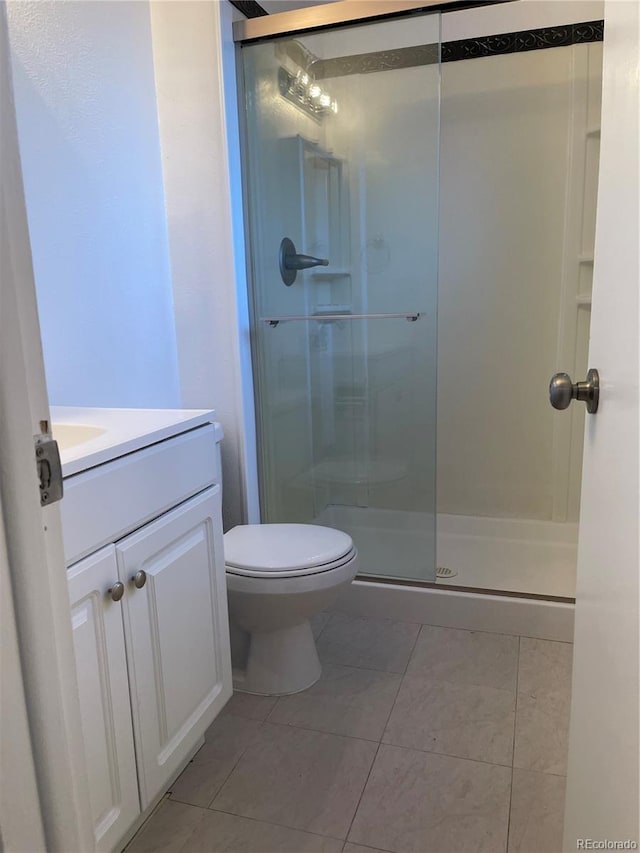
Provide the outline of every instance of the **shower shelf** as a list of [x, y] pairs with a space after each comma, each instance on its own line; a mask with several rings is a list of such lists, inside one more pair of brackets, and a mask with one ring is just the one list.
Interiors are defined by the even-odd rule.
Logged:
[[592, 265], [594, 262], [594, 258], [593, 254], [583, 254], [578, 256], [578, 262], [581, 264]]
[[577, 295], [575, 298], [576, 304], [579, 306], [591, 306], [592, 302], [591, 296]]
[[601, 134], [601, 128], [599, 127], [591, 127], [593, 128], [589, 128], [586, 132], [586, 136], [588, 137], [592, 137], [599, 138]]
[[321, 279], [329, 279], [347, 277], [351, 276], [351, 271], [345, 268], [341, 268], [333, 269], [330, 268], [321, 270], [317, 269], [310, 272], [310, 277]]
[[330, 321], [374, 320], [383, 319], [404, 319], [411, 322], [417, 321], [421, 315], [419, 311], [411, 313], [394, 313], [372, 314], [324, 314], [302, 315], [288, 315], [277, 317], [268, 317], [260, 318], [262, 322], [272, 327], [276, 327], [281, 323], [303, 321], [319, 321], [323, 322]]

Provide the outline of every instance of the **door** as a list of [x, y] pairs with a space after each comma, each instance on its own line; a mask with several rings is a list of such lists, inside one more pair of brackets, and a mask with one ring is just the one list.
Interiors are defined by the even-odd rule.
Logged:
[[[216, 485], [116, 544], [119, 576], [126, 587], [125, 630], [141, 802], [143, 811], [175, 776], [189, 751], [193, 748], [232, 694], [228, 620], [221, 518], [221, 488]], [[138, 572], [137, 585], [131, 581]]]
[[97, 853], [108, 853], [124, 835], [140, 812], [122, 614], [122, 601], [114, 601], [108, 591], [118, 579], [118, 570], [115, 546], [110, 545], [76, 564], [67, 573], [84, 742], [88, 774], [88, 787]]
[[366, 573], [428, 581], [435, 577], [435, 451], [439, 108], [439, 14], [281, 37], [241, 46], [246, 112], [245, 174], [252, 267], [252, 333], [258, 413], [261, 516], [265, 522], [314, 522], [342, 529], [353, 536]]
[[[50, 418], [41, 345], [14, 109], [5, 3], [0, 3], [0, 251], [0, 471], [0, 492], [8, 558], [7, 589], [1, 592], [15, 620], [14, 640], [18, 644], [19, 660], [29, 662], [19, 673], [8, 671], [13, 684], [23, 681], [25, 718], [20, 713], [19, 695], [10, 713], [19, 715], [16, 739], [28, 729], [31, 744], [23, 742], [25, 767], [11, 779], [21, 797], [21, 810], [13, 810], [4, 843], [33, 840], [40, 834], [40, 818], [47, 851], [91, 850], [93, 842], [89, 814], [73, 648], [58, 504], [41, 507], [34, 458], [33, 436], [49, 431]], [[36, 775], [38, 797], [33, 799], [28, 780], [30, 764]], [[9, 692], [3, 671], [3, 700]], [[3, 797], [2, 811], [9, 807]]]
[[638, 768], [639, 757], [638, 554], [639, 524], [638, 479], [639, 456], [638, 377], [638, 284], [639, 92], [638, 83], [640, 48], [638, 2], [605, 2], [602, 132], [589, 366], [599, 369], [601, 386], [599, 410], [586, 421], [577, 583], [572, 709], [570, 728], [564, 851], [577, 850], [577, 839], [640, 842]]

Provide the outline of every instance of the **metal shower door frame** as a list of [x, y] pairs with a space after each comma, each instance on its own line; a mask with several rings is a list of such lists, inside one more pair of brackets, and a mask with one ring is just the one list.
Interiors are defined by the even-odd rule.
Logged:
[[354, 25], [402, 16], [452, 11], [515, 1], [513, 0], [471, 0], [467, 3], [462, 0], [339, 0], [339, 2], [331, 2], [280, 13], [241, 20], [234, 23], [233, 29], [234, 41], [239, 44], [286, 35], [292, 35], [347, 25]]

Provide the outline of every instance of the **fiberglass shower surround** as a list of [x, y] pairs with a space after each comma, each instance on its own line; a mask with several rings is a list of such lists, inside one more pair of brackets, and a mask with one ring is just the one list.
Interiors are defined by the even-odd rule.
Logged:
[[[270, 38], [241, 45], [245, 103], [245, 173], [249, 227], [253, 353], [258, 421], [262, 521], [315, 522], [346, 530], [358, 545], [364, 575], [428, 582], [443, 581], [464, 586], [564, 597], [573, 596], [583, 413], [575, 409], [557, 417], [546, 403], [546, 386], [560, 352], [571, 372], [581, 373], [586, 354], [597, 173], [602, 21], [440, 43], [440, 15], [426, 14]], [[494, 389], [511, 387], [511, 400]]]

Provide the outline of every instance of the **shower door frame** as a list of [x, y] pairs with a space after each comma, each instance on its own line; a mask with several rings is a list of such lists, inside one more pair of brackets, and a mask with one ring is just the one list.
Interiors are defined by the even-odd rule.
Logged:
[[[251, 164], [249, 155], [245, 76], [241, 52], [243, 44], [266, 42], [285, 36], [362, 24], [395, 20], [412, 15], [421, 17], [462, 8], [470, 8], [516, 2], [515, 0], [410, 0], [340, 0], [323, 5], [233, 22], [233, 40], [235, 44], [235, 64], [241, 164], [242, 196], [246, 279], [254, 403], [256, 467], [258, 490], [258, 519], [250, 518], [250, 523], [263, 523], [265, 494], [261, 452], [264, 445], [264, 430], [262, 420], [261, 390], [262, 358], [256, 332], [261, 321], [287, 320], [283, 318], [260, 317], [255, 302], [254, 238], [249, 214], [250, 203]], [[421, 586], [435, 587], [435, 581], [420, 580], [406, 581], [386, 579], [382, 576], [361, 574], [358, 578], [394, 583], [410, 583]], [[420, 317], [418, 313], [387, 316], [414, 320]]]
[[314, 6], [306, 7], [272, 15], [266, 15], [234, 22], [233, 29], [234, 43], [239, 44], [287, 35], [291, 36], [302, 33], [334, 28], [340, 26], [368, 23], [411, 15], [426, 15], [485, 6], [497, 5], [517, 0], [341, 0]]
[[[301, 317], [260, 317], [255, 302], [254, 239], [249, 214], [251, 164], [249, 159], [247, 115], [245, 107], [246, 89], [241, 51], [244, 44], [273, 41], [278, 38], [359, 25], [395, 20], [412, 16], [425, 16], [446, 12], [516, 2], [515, 0], [406, 0], [340, 0], [317, 6], [237, 21], [233, 25], [233, 39], [235, 46], [237, 97], [240, 139], [243, 216], [250, 337], [255, 423], [256, 476], [258, 489], [258, 518], [250, 518], [250, 523], [263, 522], [266, 497], [261, 452], [264, 445], [264, 430], [262, 419], [261, 391], [263, 366], [256, 330], [262, 321], [274, 326], [283, 321], [308, 319]], [[554, 595], [460, 585], [448, 583], [446, 589], [453, 593], [467, 593], [561, 603], [572, 603], [576, 599]], [[395, 578], [361, 572], [357, 579], [383, 584], [444, 590], [435, 580]], [[409, 315], [402, 315], [409, 319], [415, 319]]]

